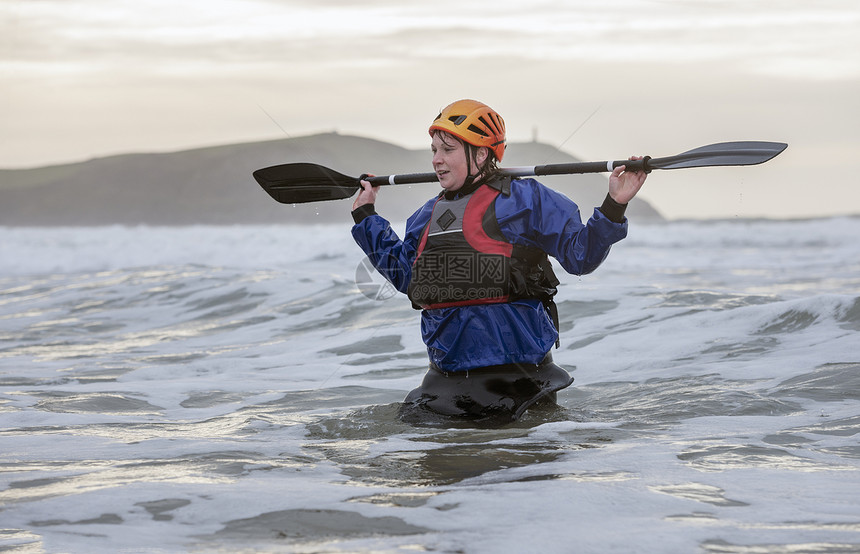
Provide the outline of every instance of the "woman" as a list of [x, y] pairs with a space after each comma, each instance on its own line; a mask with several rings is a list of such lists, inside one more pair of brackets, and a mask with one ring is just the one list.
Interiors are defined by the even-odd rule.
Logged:
[[475, 100], [460, 100], [446, 107], [430, 125], [432, 164], [443, 190], [409, 217], [402, 241], [373, 207], [379, 190], [364, 179], [353, 207], [353, 237], [381, 273], [421, 311], [421, 330], [431, 363], [422, 385], [406, 396], [405, 405], [452, 416], [514, 420], [536, 403], [555, 402], [556, 392], [570, 385], [573, 380], [566, 371], [552, 362], [551, 347], [558, 342], [558, 324], [553, 297], [558, 283], [546, 255], [554, 257], [568, 273], [580, 275], [594, 271], [606, 257], [612, 244], [626, 237], [625, 207], [646, 181], [644, 172], [626, 172], [622, 165], [611, 173], [607, 198], [584, 225], [574, 202], [532, 179], [513, 179], [499, 175], [498, 166], [504, 155], [506, 142], [504, 121], [494, 110]]

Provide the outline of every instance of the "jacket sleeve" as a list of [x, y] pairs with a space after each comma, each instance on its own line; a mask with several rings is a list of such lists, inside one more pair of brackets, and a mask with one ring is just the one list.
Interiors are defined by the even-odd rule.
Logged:
[[532, 178], [513, 181], [511, 195], [507, 197], [499, 196], [496, 201], [496, 215], [503, 234], [512, 242], [541, 249], [558, 260], [561, 265], [569, 274], [582, 275], [593, 272], [605, 259], [612, 245], [627, 236], [627, 221], [615, 223], [596, 207], [591, 218], [583, 225], [578, 206], [567, 197], [542, 185]]
[[405, 293], [411, 280], [411, 267], [415, 257], [421, 233], [432, 212], [432, 201], [420, 209], [407, 220], [405, 239], [401, 240], [392, 228], [389, 222], [375, 212], [363, 218], [352, 227], [352, 236], [368, 257], [376, 269], [399, 291]]

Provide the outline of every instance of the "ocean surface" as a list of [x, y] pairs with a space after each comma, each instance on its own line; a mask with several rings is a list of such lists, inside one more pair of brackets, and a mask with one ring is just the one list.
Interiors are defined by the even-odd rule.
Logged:
[[420, 382], [427, 365], [415, 310], [368, 271], [347, 225], [202, 227], [0, 228], [0, 552], [180, 552], [693, 553], [787, 553], [860, 552], [860, 217], [813, 220], [631, 223], [629, 235], [592, 276], [564, 276], [560, 294], [561, 346], [553, 355], [577, 380], [559, 394], [559, 407], [529, 412], [523, 420], [497, 429], [441, 421], [408, 425], [397, 418], [399, 401]]

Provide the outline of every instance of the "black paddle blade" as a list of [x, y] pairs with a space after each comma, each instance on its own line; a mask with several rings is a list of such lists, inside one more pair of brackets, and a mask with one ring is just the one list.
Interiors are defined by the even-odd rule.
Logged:
[[254, 178], [271, 197], [280, 203], [291, 204], [343, 199], [350, 197], [360, 189], [359, 179], [344, 175], [320, 165], [309, 163], [291, 163], [273, 166], [257, 170], [253, 174]]
[[787, 143], [756, 141], [738, 141], [713, 144], [694, 149], [677, 155], [663, 158], [656, 158], [648, 160], [647, 165], [649, 169], [671, 169], [718, 166], [740, 166], [761, 164], [775, 157], [787, 148]]

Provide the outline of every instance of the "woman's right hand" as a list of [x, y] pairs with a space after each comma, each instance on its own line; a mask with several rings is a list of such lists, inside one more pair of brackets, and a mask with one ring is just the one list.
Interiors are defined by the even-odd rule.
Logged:
[[[360, 184], [362, 188], [359, 192], [353, 204], [352, 211], [363, 205], [370, 204], [374, 204], [379, 191], [379, 186], [372, 186], [368, 180], [361, 180]], [[367, 174], [367, 177], [374, 177], [375, 175], [371, 174]]]

